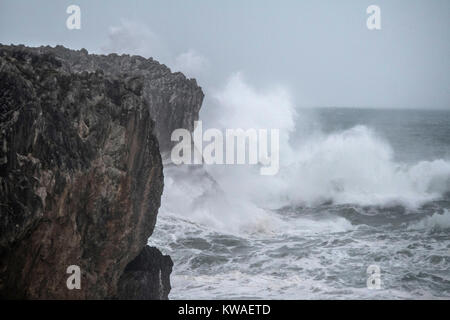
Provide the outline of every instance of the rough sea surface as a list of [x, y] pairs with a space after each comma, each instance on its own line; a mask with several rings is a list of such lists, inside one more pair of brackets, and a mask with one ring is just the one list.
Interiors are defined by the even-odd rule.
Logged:
[[[225, 180], [220, 168], [196, 168], [166, 167], [163, 201], [155, 231], [149, 242], [171, 256], [174, 262], [170, 299], [450, 299], [450, 111], [334, 109], [304, 110], [298, 118], [296, 130], [290, 133], [289, 161], [284, 162], [277, 177], [253, 181], [240, 171], [233, 176], [229, 171]], [[373, 264], [380, 268], [381, 289], [369, 289], [367, 268]], [[310, 126], [304, 128], [305, 118], [309, 120]], [[230, 181], [235, 181], [235, 186], [230, 188]], [[305, 137], [305, 131], [314, 132]]]

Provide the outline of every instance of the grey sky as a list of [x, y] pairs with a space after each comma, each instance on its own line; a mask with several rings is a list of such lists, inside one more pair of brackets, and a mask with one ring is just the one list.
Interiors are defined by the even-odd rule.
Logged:
[[[41, 1], [19, 0], [0, 0], [0, 42], [4, 44], [49, 45], [61, 44], [71, 48], [85, 48], [92, 52], [120, 51], [153, 56], [172, 67], [198, 77], [201, 86], [220, 86], [232, 73], [240, 71], [251, 84], [263, 88], [274, 83], [284, 85], [292, 92], [296, 104], [307, 106], [337, 106], [450, 108], [450, 37], [450, 0], [379, 0], [375, 1], [357, 0], [310, 0], [306, 1], [294, 0], [133, 0], [123, 1], [103, 0]], [[381, 7], [382, 31], [369, 31], [366, 27], [366, 8], [373, 3]], [[68, 30], [64, 24], [67, 18], [66, 9], [71, 3], [81, 6], [82, 30]]]

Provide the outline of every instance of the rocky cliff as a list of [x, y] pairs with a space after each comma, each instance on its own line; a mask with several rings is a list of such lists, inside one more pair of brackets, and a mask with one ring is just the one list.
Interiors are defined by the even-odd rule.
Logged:
[[70, 73], [91, 72], [101, 71], [106, 77], [118, 77], [122, 79], [138, 91], [148, 104], [151, 116], [155, 123], [155, 128], [154, 132], [159, 142], [161, 152], [167, 152], [173, 144], [170, 140], [171, 133], [178, 128], [193, 130], [194, 121], [197, 120], [204, 96], [202, 90], [197, 84], [195, 79], [187, 79], [181, 72], [171, 73], [170, 69], [151, 58], [147, 59], [137, 56], [111, 54], [106, 56], [89, 54], [85, 49], [74, 51], [61, 46], [51, 47], [48, 46], [28, 49], [39, 54], [50, 54], [55, 56], [61, 64], [63, 70]]
[[[166, 299], [170, 290], [169, 278], [172, 267], [170, 257], [164, 256], [156, 249], [147, 247], [146, 243], [154, 228], [163, 188], [163, 170], [160, 153], [160, 144], [163, 151], [170, 148], [170, 132], [179, 127], [191, 129], [204, 96], [194, 80], [189, 80], [179, 73], [172, 74], [169, 69], [153, 60], [140, 57], [111, 55], [105, 56], [88, 55], [85, 50], [73, 51], [60, 47], [27, 48], [22, 46], [0, 46], [0, 298], [53, 299]], [[79, 266], [81, 271], [81, 289], [69, 290], [66, 283], [68, 277], [67, 268], [72, 265]]]

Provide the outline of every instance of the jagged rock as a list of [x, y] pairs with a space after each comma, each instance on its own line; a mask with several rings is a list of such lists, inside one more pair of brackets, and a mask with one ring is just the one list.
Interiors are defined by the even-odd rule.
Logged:
[[131, 262], [127, 266], [119, 280], [118, 289], [118, 299], [128, 299], [167, 300], [171, 288], [170, 283], [170, 274], [172, 270], [173, 263], [170, 257], [162, 255], [160, 251], [153, 247], [146, 246], [138, 256]]
[[161, 152], [167, 152], [173, 144], [170, 140], [170, 135], [175, 129], [184, 128], [193, 131], [194, 121], [198, 120], [198, 116], [204, 96], [195, 79], [187, 79], [181, 72], [171, 73], [169, 68], [150, 58], [146, 59], [140, 56], [120, 55], [115, 54], [103, 55], [90, 54], [84, 49], [77, 51], [58, 46], [54, 47], [43, 46], [38, 48], [31, 48], [34, 52], [54, 55], [65, 71], [75, 73], [86, 72], [95, 72], [99, 70], [107, 76], [117, 77], [125, 80], [128, 89], [141, 94], [149, 105], [151, 117], [155, 122], [155, 134], [159, 141]]
[[[118, 281], [129, 262], [143, 254], [150, 259], [164, 259], [154, 252], [149, 257], [144, 248], [154, 228], [163, 188], [163, 170], [157, 136], [164, 140], [171, 126], [177, 126], [177, 121], [188, 127], [197, 116], [198, 87], [192, 82], [149, 59], [125, 56], [88, 56], [85, 51], [72, 51], [59, 47], [55, 49], [0, 46], [0, 298], [52, 299], [100, 299], [117, 297]], [[69, 290], [66, 285], [67, 276], [66, 270], [69, 265], [78, 265], [81, 270], [81, 289]], [[129, 298], [166, 298], [168, 275], [171, 269], [167, 261], [159, 265], [163, 270], [163, 282], [160, 296], [143, 291], [143, 297], [136, 293]], [[152, 271], [145, 271], [147, 282], [157, 278], [150, 275]], [[151, 120], [169, 119], [163, 126]], [[121, 67], [112, 72], [114, 65]], [[153, 271], [154, 264], [148, 264]], [[63, 58], [59, 52], [68, 56]]]

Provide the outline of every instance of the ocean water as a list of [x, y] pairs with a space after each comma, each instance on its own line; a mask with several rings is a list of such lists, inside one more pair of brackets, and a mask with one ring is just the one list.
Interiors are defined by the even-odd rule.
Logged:
[[[286, 132], [280, 151], [281, 169], [276, 177], [263, 177], [256, 174], [257, 168], [242, 166], [166, 166], [164, 194], [156, 228], [149, 242], [171, 256], [174, 262], [170, 299], [450, 299], [450, 111], [378, 110], [339, 108], [293, 110], [289, 105], [281, 111], [292, 115], [275, 124]], [[367, 283], [369, 276], [367, 270], [373, 264], [380, 269], [380, 289], [369, 289]]]

